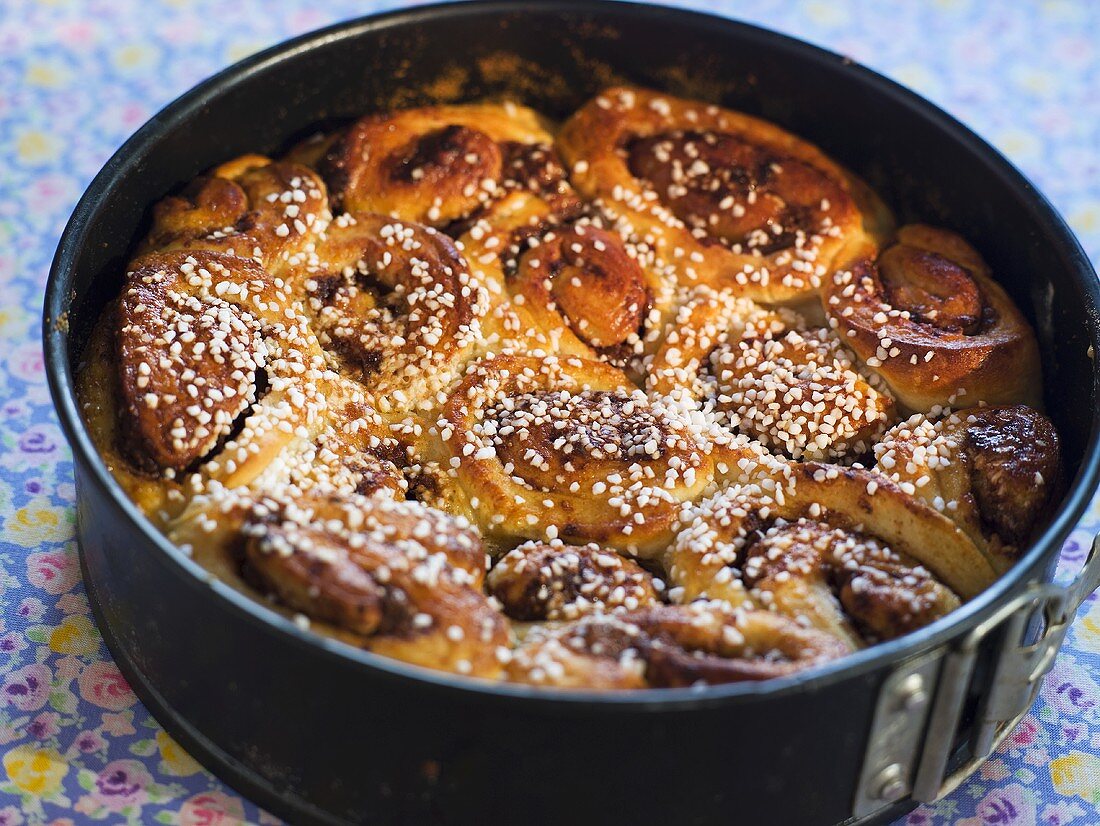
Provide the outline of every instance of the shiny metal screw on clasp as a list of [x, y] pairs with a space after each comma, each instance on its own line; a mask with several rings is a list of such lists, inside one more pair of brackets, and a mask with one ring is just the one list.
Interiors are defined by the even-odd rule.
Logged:
[[[855, 823], [906, 797], [928, 803], [949, 793], [980, 766], [1029, 711], [1082, 602], [1100, 586], [1100, 539], [1098, 535], [1077, 577], [1068, 586], [1034, 582], [1002, 605], [961, 640], [902, 664], [885, 680], [879, 694], [850, 823]], [[975, 699], [971, 684], [984, 641], [997, 634], [1000, 639], [989, 661], [993, 673], [982, 694]], [[964, 742], [960, 742], [959, 727], [967, 709], [975, 709], [973, 729]], [[953, 756], [963, 762], [952, 768]]]

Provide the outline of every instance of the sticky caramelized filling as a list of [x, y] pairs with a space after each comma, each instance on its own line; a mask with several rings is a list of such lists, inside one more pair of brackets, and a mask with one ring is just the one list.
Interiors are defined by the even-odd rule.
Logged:
[[634, 139], [624, 147], [629, 168], [635, 176], [648, 182], [667, 206], [702, 241], [709, 239], [764, 255], [803, 243], [819, 229], [822, 192], [832, 192], [833, 186], [826, 176], [802, 161], [778, 156], [733, 134], [678, 130]]
[[988, 319], [980, 290], [967, 269], [938, 253], [898, 243], [884, 252], [878, 260], [879, 273], [888, 303], [896, 309], [908, 311], [913, 319], [947, 331], [957, 331], [970, 336], [977, 333]]
[[981, 408], [968, 412], [964, 448], [971, 460], [971, 482], [982, 519], [994, 532], [1011, 545], [1020, 546], [1030, 537], [1058, 486], [1060, 470], [1059, 439], [1048, 417], [1024, 405], [998, 408]]
[[865, 640], [891, 639], [921, 627], [959, 606], [959, 599], [925, 568], [912, 559], [893, 550], [876, 537], [806, 519], [793, 522], [777, 521], [756, 535], [743, 551], [742, 571], [746, 584], [761, 594], [774, 598], [777, 591], [793, 580], [820, 583], [830, 591], [843, 609], [844, 614], [855, 622]]
[[668, 454], [669, 430], [641, 398], [617, 392], [587, 391], [574, 394], [562, 394], [544, 391], [509, 397], [489, 409], [485, 420], [494, 422], [494, 442], [497, 455], [510, 464], [514, 476], [537, 489], [553, 490], [570, 477], [595, 478], [608, 469], [636, 463], [642, 466], [663, 461]]

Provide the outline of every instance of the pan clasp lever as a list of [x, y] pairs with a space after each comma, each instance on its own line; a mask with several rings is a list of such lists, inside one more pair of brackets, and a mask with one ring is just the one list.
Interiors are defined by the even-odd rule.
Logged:
[[1033, 583], [1012, 597], [958, 641], [903, 663], [886, 678], [879, 694], [862, 771], [853, 804], [853, 822], [906, 797], [928, 803], [949, 793], [980, 766], [1030, 709], [1082, 602], [1100, 585], [1100, 537], [1097, 537], [1078, 575], [1071, 584]]

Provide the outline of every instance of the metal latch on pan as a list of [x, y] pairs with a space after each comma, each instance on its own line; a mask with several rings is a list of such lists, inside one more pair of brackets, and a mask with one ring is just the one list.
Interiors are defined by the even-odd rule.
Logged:
[[[954, 789], [986, 759], [1030, 709], [1082, 602], [1100, 585], [1100, 537], [1097, 537], [1076, 579], [1068, 586], [1036, 582], [1011, 598], [958, 642], [901, 665], [885, 680], [877, 702], [860, 779], [853, 804], [853, 819], [860, 819], [904, 797], [930, 803]], [[949, 772], [949, 759], [959, 748], [958, 729], [971, 698], [970, 690], [982, 643], [996, 632], [1000, 635], [999, 648], [988, 663], [993, 670], [985, 692], [977, 700], [973, 728], [966, 744], [970, 756], [963, 765]]]

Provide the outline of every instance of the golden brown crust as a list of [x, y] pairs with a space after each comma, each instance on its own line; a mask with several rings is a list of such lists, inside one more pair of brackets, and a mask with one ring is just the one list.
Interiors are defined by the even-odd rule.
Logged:
[[974, 249], [952, 232], [913, 224], [898, 231], [898, 241], [874, 262], [868, 257], [859, 258], [828, 280], [823, 295], [826, 311], [839, 336], [871, 368], [884, 378], [900, 402], [911, 411], [928, 411], [938, 406], [968, 407], [979, 403], [1040, 405], [1042, 384], [1037, 344], [1030, 326], [1000, 285], [993, 280], [988, 267]]
[[139, 252], [176, 249], [207, 250], [254, 260], [274, 275], [290, 278], [309, 260], [315, 242], [331, 218], [325, 184], [317, 173], [303, 165], [285, 161], [274, 162], [264, 156], [246, 155], [222, 165], [194, 182], [180, 195], [166, 198], [156, 205], [153, 212], [153, 226]]
[[[930, 623], [987, 586], [1051, 508], [1059, 474], [1057, 436], [1047, 419], [1030, 407], [975, 407], [953, 416], [936, 407], [882, 436], [898, 408], [937, 403], [946, 382], [976, 405], [983, 396], [1022, 396], [1038, 387], [1034, 338], [977, 253], [958, 236], [916, 225], [895, 232], [890, 212], [868, 187], [809, 144], [755, 118], [642, 90], [613, 89], [575, 114], [554, 147], [550, 128], [533, 111], [507, 104], [430, 107], [368, 116], [345, 129], [304, 142], [281, 160], [247, 154], [226, 162], [154, 208], [153, 227], [89, 344], [78, 384], [90, 431], [114, 475], [173, 542], [219, 579], [326, 635], [429, 668], [545, 686], [620, 689], [709, 684], [784, 676]], [[933, 366], [951, 361], [952, 375], [892, 371], [897, 345], [873, 329], [877, 350], [868, 357], [858, 329], [872, 301], [906, 348], [934, 337]], [[1018, 357], [1018, 380], [996, 364]], [[843, 261], [863, 277], [831, 273]]]
[[[534, 111], [511, 104], [474, 104], [429, 107], [365, 116], [334, 139], [318, 162], [318, 168], [330, 186], [335, 205], [349, 212], [371, 212], [437, 227], [469, 217], [505, 189], [505, 181], [519, 181], [525, 186], [533, 174], [530, 155], [512, 144], [537, 145], [547, 153], [553, 140]], [[548, 189], [553, 190], [556, 184], [551, 173], [542, 173]]]
[[599, 215], [570, 216], [555, 209], [553, 204], [526, 191], [510, 194], [486, 209], [459, 240], [473, 271], [498, 299], [493, 315], [499, 339], [506, 348], [547, 351], [606, 361], [638, 378], [644, 375], [643, 359], [654, 350], [672, 305], [672, 286], [657, 269], [653, 258]]
[[982, 407], [967, 409], [933, 421], [917, 415], [888, 431], [875, 449], [878, 469], [899, 484], [907, 493], [925, 501], [955, 521], [978, 545], [986, 549], [1000, 568], [1007, 566], [1034, 532], [1049, 509], [1060, 484], [1062, 474], [1059, 438], [1050, 420], [1040, 412], [1022, 405], [1003, 407]]
[[959, 598], [912, 558], [895, 551], [874, 537], [863, 535], [860, 531], [835, 527], [803, 517], [795, 522], [775, 523], [761, 533], [744, 549], [744, 579], [754, 595], [764, 604], [790, 616], [807, 619], [809, 623], [859, 645], [862, 640], [891, 639], [922, 627], [959, 606]]
[[647, 387], [654, 392], [686, 396], [713, 410], [720, 424], [730, 432], [746, 434], [775, 451], [796, 459], [831, 459], [864, 455], [893, 418], [894, 401], [879, 381], [865, 378], [842, 345], [825, 330], [809, 328], [794, 312], [768, 310], [728, 290], [720, 291], [702, 287], [694, 289], [667, 331], [650, 367]]
[[574, 546], [557, 543], [528, 542], [514, 549], [499, 560], [488, 575], [489, 592], [500, 601], [506, 614], [516, 620], [570, 620], [589, 613], [601, 613], [616, 610], [633, 610], [656, 602], [662, 584], [638, 564], [598, 545]]
[[469, 498], [476, 521], [486, 535], [498, 539], [561, 539], [578, 542], [594, 541], [642, 555], [657, 551], [669, 540], [681, 503], [703, 491], [713, 474], [713, 461], [688, 425], [666, 414], [618, 371], [604, 363], [575, 358], [502, 356], [477, 364], [452, 393], [442, 411], [442, 450]]
[[416, 664], [480, 676], [493, 676], [502, 671], [498, 649], [508, 647], [507, 625], [481, 592], [486, 560], [477, 533], [447, 515], [416, 504], [356, 496], [339, 500], [305, 497], [292, 504], [264, 499], [257, 500], [243, 526], [245, 539], [244, 566], [263, 588], [294, 609], [362, 636], [364, 647]]
[[840, 253], [851, 245], [864, 243], [863, 219], [849, 191], [846, 173], [816, 148], [769, 123], [730, 110], [634, 88], [607, 89], [579, 110], [562, 128], [557, 145], [573, 172], [574, 185], [587, 197], [599, 197], [610, 212], [626, 217], [667, 262], [678, 266], [682, 282], [698, 280], [725, 284], [754, 299], [780, 303], [815, 294], [823, 276], [830, 273]]
[[[994, 569], [978, 547], [946, 517], [907, 495], [884, 476], [863, 470], [810, 463], [791, 466], [788, 476], [766, 491], [756, 485], [734, 486], [699, 503], [684, 519], [685, 526], [664, 558], [674, 600], [721, 599], [734, 605], [760, 604], [803, 619], [855, 647], [863, 643], [849, 619], [857, 619], [861, 628], [877, 636], [899, 633], [935, 619], [954, 605], [952, 591], [965, 599], [977, 594], [995, 578]], [[856, 597], [849, 579], [857, 573], [876, 587]], [[837, 600], [838, 590], [848, 589], [848, 606]], [[844, 615], [849, 605], [855, 613]]]
[[714, 602], [679, 606], [659, 605], [626, 614], [592, 616], [564, 628], [533, 633], [514, 653], [507, 672], [510, 680], [551, 687], [628, 688], [689, 686], [763, 680], [787, 675], [843, 655], [848, 649], [835, 638], [777, 615], [759, 611], [735, 611]]
[[450, 238], [435, 230], [373, 214], [342, 215], [331, 224], [317, 250], [318, 261], [305, 284], [308, 307], [320, 340], [342, 372], [361, 382], [373, 406], [385, 413], [429, 410], [438, 405], [437, 394], [452, 382], [474, 355], [480, 338], [480, 320], [487, 310], [487, 297]]
[[214, 252], [180, 250], [139, 257], [129, 275], [119, 304], [116, 334], [121, 404], [121, 437], [127, 441], [127, 453], [139, 468], [171, 477], [192, 469], [228, 485], [247, 484], [297, 435], [319, 430], [324, 412], [326, 380], [318, 346], [303, 317], [293, 311], [288, 294], [261, 268], [249, 260]]

